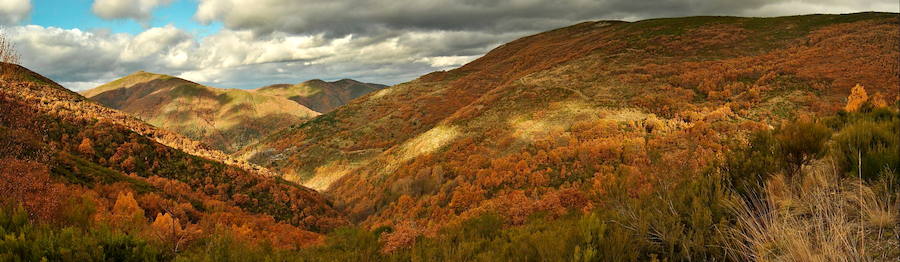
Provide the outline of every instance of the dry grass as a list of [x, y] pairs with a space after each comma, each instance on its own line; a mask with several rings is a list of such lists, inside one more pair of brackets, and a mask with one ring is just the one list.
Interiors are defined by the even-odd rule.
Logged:
[[842, 179], [832, 171], [816, 170], [793, 182], [781, 175], [777, 175], [768, 181], [763, 194], [758, 201], [735, 201], [734, 210], [737, 216], [737, 227], [726, 232], [730, 239], [728, 246], [735, 259], [751, 261], [898, 261], [900, 257], [900, 225], [898, 221], [898, 206], [900, 197], [894, 190], [880, 190], [854, 179]]

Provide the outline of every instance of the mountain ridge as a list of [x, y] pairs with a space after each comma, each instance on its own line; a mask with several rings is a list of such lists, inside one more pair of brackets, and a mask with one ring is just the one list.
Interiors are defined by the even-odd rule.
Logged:
[[236, 89], [220, 89], [206, 86], [176, 77], [139, 71], [96, 88], [82, 92], [89, 98], [109, 107], [131, 113], [154, 125], [165, 128], [203, 142], [227, 153], [234, 151], [247, 144], [253, 143], [257, 138], [284, 127], [302, 122], [319, 114], [292, 101], [278, 97], [257, 94], [251, 91]]

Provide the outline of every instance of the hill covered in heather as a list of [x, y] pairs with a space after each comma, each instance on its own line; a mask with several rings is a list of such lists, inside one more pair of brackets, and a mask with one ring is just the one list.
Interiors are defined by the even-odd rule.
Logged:
[[[447, 227], [487, 213], [496, 214], [505, 225], [521, 225], [534, 216], [553, 217], [612, 206], [649, 196], [672, 198], [664, 192], [707, 176], [736, 148], [748, 144], [754, 134], [802, 117], [819, 119], [843, 112], [853, 86], [864, 86], [868, 97], [882, 105], [895, 105], [900, 91], [897, 13], [861, 13], [844, 15], [812, 15], [768, 18], [700, 17], [653, 19], [634, 22], [608, 21], [587, 22], [530, 36], [500, 46], [480, 58], [455, 70], [430, 73], [413, 81], [377, 91], [305, 123], [281, 131], [238, 153], [252, 162], [277, 170], [290, 180], [324, 191], [351, 217], [369, 228], [388, 227], [405, 232], [393, 240], [409, 245], [411, 236], [433, 235]], [[722, 217], [711, 216], [712, 225]]]

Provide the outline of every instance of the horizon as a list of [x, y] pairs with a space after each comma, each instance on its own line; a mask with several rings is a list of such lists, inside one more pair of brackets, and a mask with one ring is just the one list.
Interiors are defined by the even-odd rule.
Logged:
[[[458, 5], [438, 0], [406, 5], [355, 1], [323, 1], [300, 3], [271, 0], [261, 5], [239, 0], [89, 0], [67, 1], [35, 0], [4, 0], [0, 5], [0, 24], [21, 53], [21, 64], [44, 75], [75, 91], [88, 90], [138, 71], [170, 75], [216, 88], [251, 89], [274, 84], [293, 84], [315, 79], [330, 81], [348, 79], [391, 86], [412, 80], [429, 72], [448, 70], [464, 65], [502, 44], [526, 36], [587, 21], [616, 20], [631, 22], [659, 18], [702, 16], [769, 17], [818, 14], [842, 14], [866, 12], [900, 12], [900, 3], [888, 0], [859, 3], [851, 1], [832, 1], [825, 3], [812, 3], [805, 1], [763, 1], [751, 3], [711, 3], [695, 4], [685, 0], [635, 4], [619, 1], [567, 1], [553, 5], [536, 1], [504, 1], [491, 4], [474, 2]], [[362, 12], [358, 5], [371, 7]]]

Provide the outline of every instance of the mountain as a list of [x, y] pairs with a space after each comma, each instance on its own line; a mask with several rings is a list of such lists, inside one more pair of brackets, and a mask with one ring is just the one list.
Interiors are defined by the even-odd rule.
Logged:
[[198, 140], [226, 153], [230, 153], [279, 129], [300, 123], [320, 114], [288, 99], [245, 90], [212, 88], [171, 76], [142, 72], [137, 72], [128, 76], [83, 92], [83, 95], [106, 106], [132, 114], [153, 125], [176, 132], [192, 139]]
[[386, 88], [387, 86], [378, 84], [364, 83], [349, 79], [344, 79], [332, 82], [328, 82], [317, 79], [294, 85], [284, 84], [277, 84], [264, 87], [254, 90], [258, 93], [283, 97], [287, 98], [320, 113], [326, 113], [332, 111], [338, 107], [348, 103], [352, 100], [363, 95]]
[[233, 153], [265, 168], [236, 160], [189, 138], [154, 127], [128, 114], [102, 106], [21, 67], [0, 63], [0, 242], [0, 256], [15, 260], [182, 261], [751, 261], [897, 261], [900, 257], [900, 187], [900, 48], [900, 13], [858, 13], [761, 18], [701, 17], [586, 22], [514, 40], [457, 69], [431, 73], [409, 82], [366, 94], [337, 109], [279, 131]]
[[389, 227], [406, 232], [397, 241], [421, 234], [430, 235], [484, 213], [496, 213], [505, 224], [520, 225], [533, 216], [560, 217], [572, 211], [624, 205], [644, 196], [663, 194], [666, 188], [701, 180], [721, 162], [733, 144], [746, 144], [750, 134], [776, 126], [788, 119], [834, 115], [843, 108], [853, 87], [859, 83], [870, 95], [894, 105], [898, 99], [898, 14], [860, 13], [844, 15], [812, 15], [769, 18], [693, 17], [643, 20], [636, 22], [608, 21], [587, 22], [530, 36], [500, 46], [480, 58], [457, 69], [431, 73], [417, 79], [365, 95], [340, 108], [274, 134], [236, 153], [244, 158], [282, 173], [286, 178], [325, 192], [354, 220], [370, 228]]
[[[2, 195], [0, 216], [8, 218], [7, 207], [19, 207], [29, 220], [69, 227], [70, 239], [88, 238], [87, 232], [101, 232], [94, 241], [111, 241], [118, 243], [105, 242], [107, 255], [114, 253], [115, 245], [129, 246], [123, 250], [135, 251], [148, 244], [133, 237], [141, 236], [152, 241], [161, 241], [174, 252], [179, 252], [179, 246], [217, 232], [254, 232], [233, 237], [288, 248], [297, 248], [322, 243], [325, 232], [345, 224], [345, 220], [322, 195], [310, 189], [286, 182], [263, 169], [231, 159], [220, 152], [206, 148], [202, 144], [147, 124], [125, 113], [107, 108], [66, 89], [51, 80], [20, 66], [3, 63], [0, 81], [0, 148], [4, 153], [0, 158], [0, 191]], [[4, 233], [20, 229], [11, 224], [3, 224]], [[91, 251], [70, 249], [62, 253], [73, 255]], [[71, 243], [89, 244], [98, 242], [72, 240]], [[14, 256], [47, 255], [25, 252]], [[38, 235], [25, 233], [32, 239]]]

